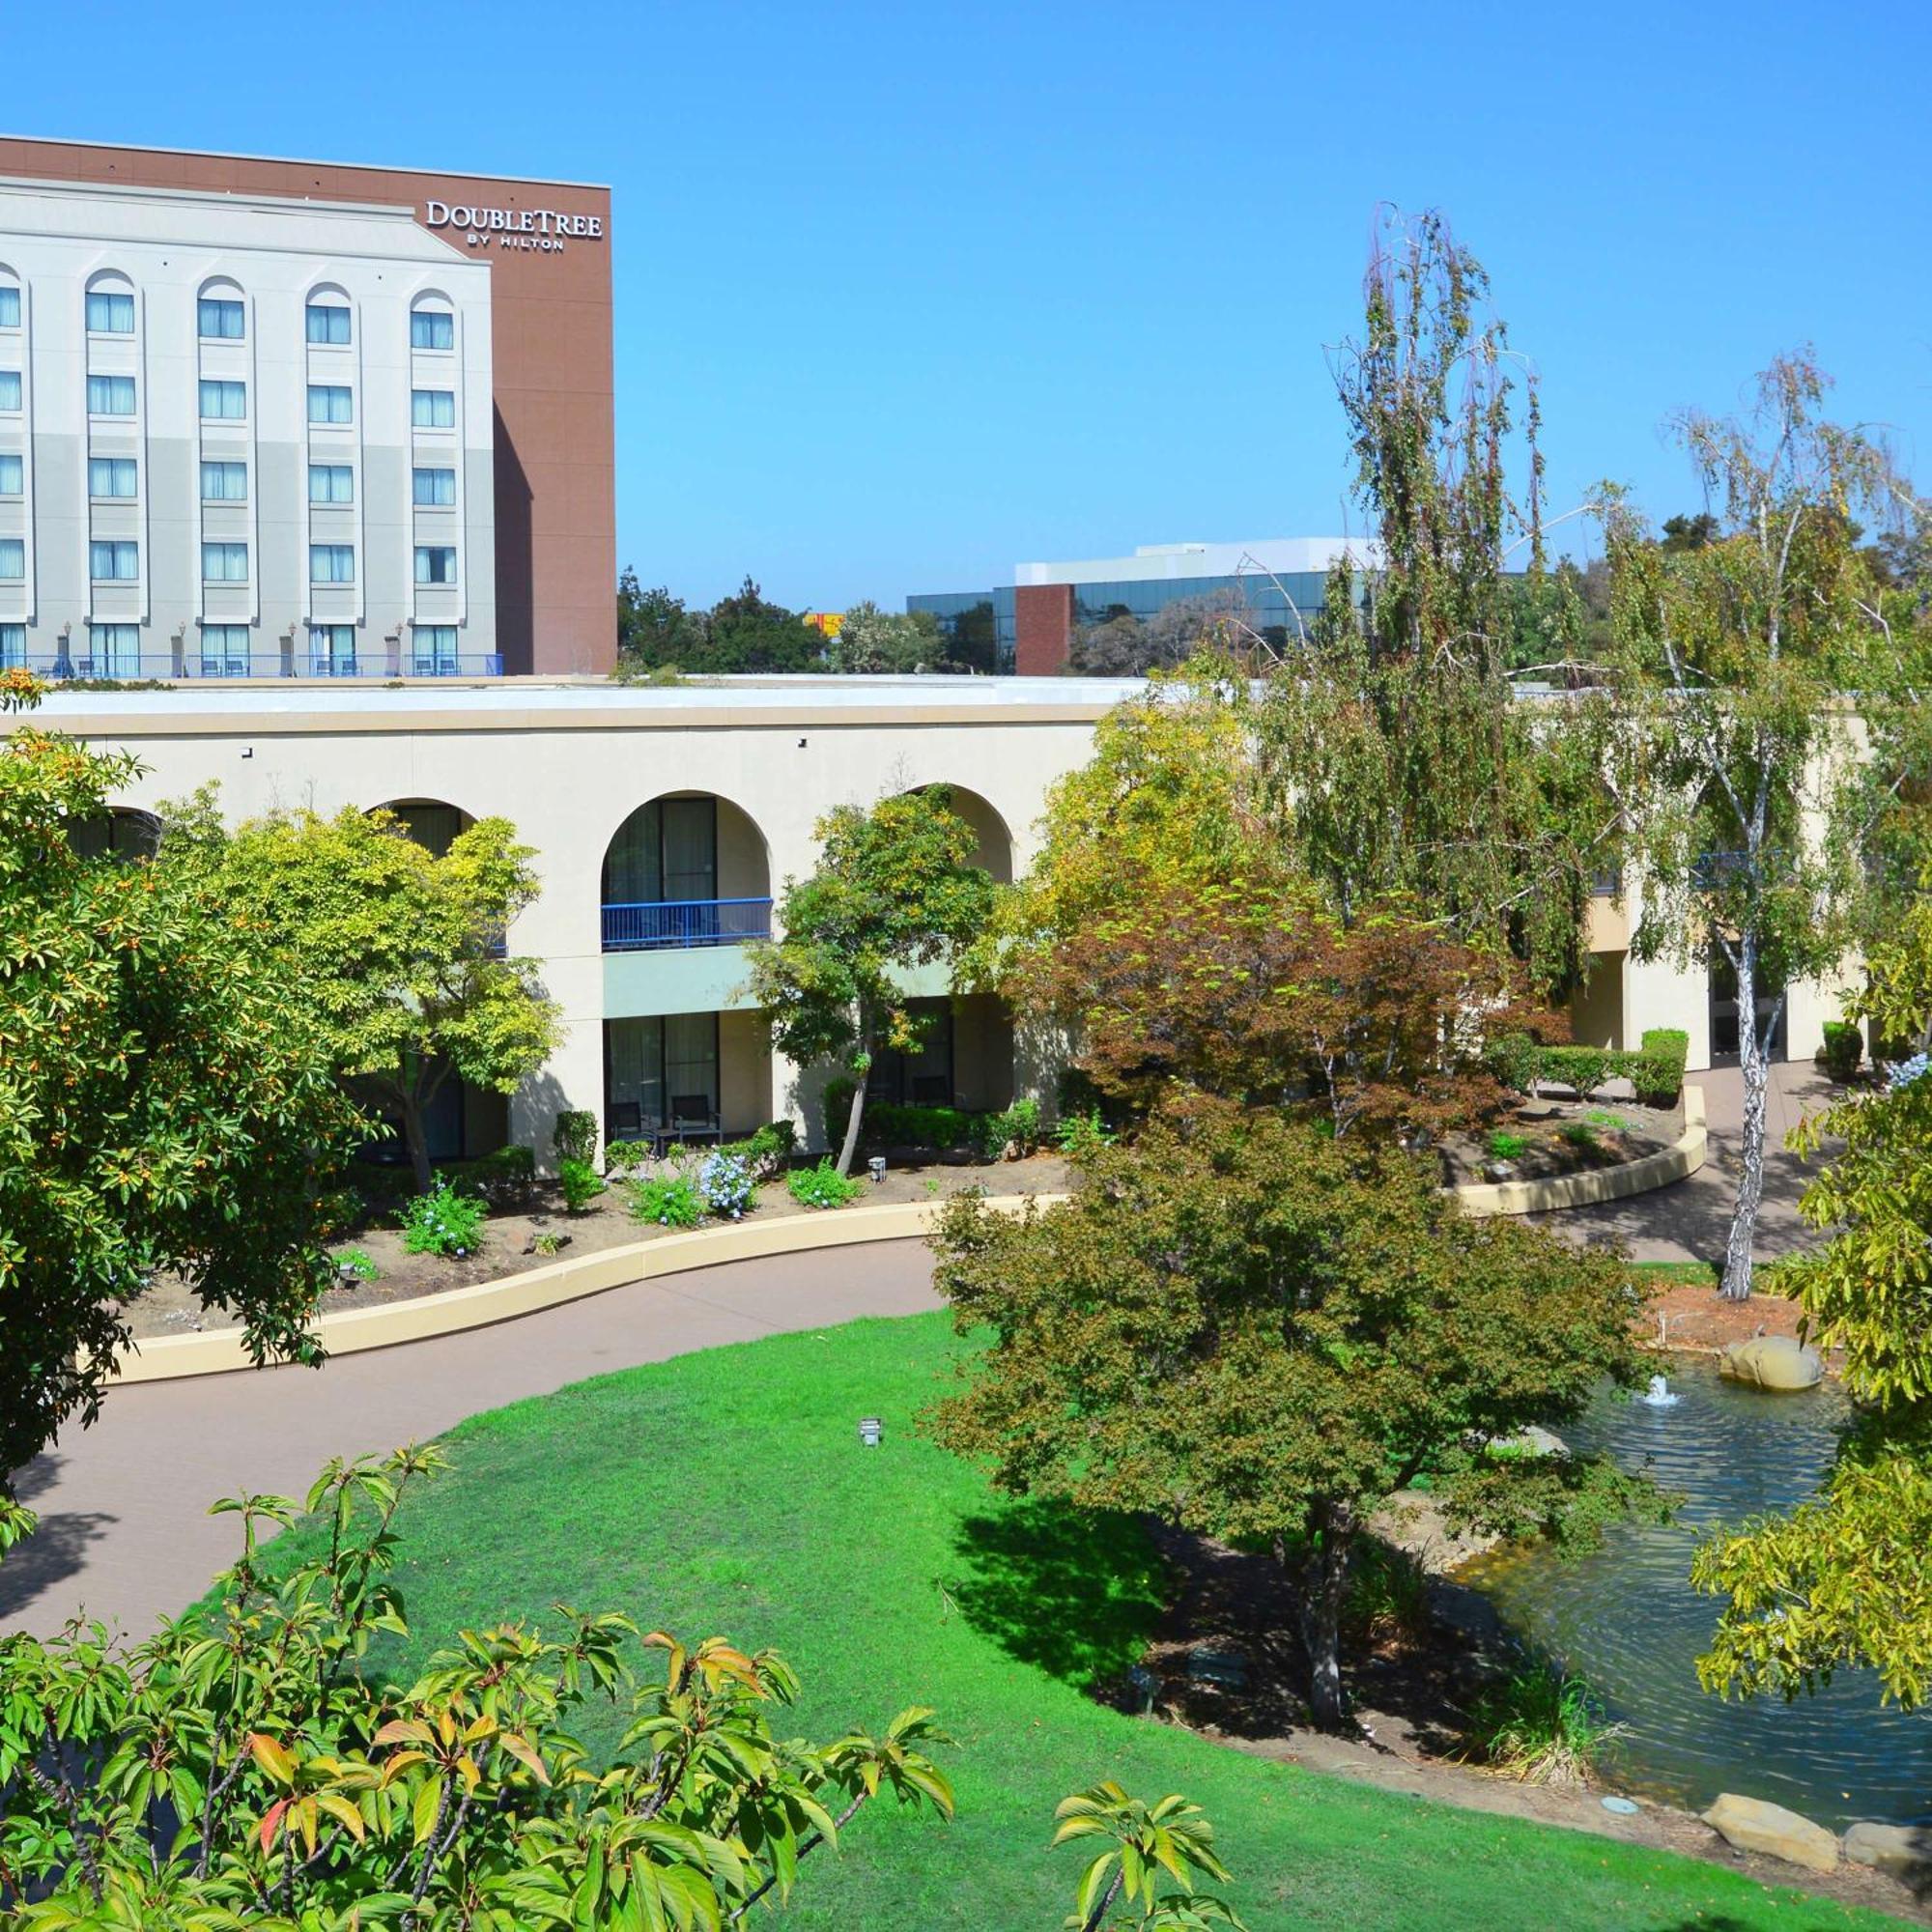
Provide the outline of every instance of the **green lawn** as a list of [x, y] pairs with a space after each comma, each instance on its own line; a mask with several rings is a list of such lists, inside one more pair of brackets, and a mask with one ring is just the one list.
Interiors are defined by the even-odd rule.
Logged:
[[[427, 1635], [519, 1616], [543, 1619], [553, 1602], [627, 1611], [644, 1626], [781, 1648], [806, 1677], [798, 1732], [824, 1739], [848, 1721], [875, 1727], [910, 1702], [933, 1705], [958, 1743], [949, 1756], [960, 1808], [953, 1825], [862, 1813], [839, 1859], [814, 1859], [787, 1923], [851, 1932], [902, 1927], [1053, 1932], [1069, 1905], [1075, 1852], [1045, 1852], [1055, 1802], [1106, 1776], [1150, 1798], [1178, 1789], [1208, 1807], [1236, 1881], [1230, 1893], [1253, 1927], [1507, 1928], [1839, 1927], [1891, 1922], [1756, 1887], [1723, 1869], [1433, 1804], [1259, 1762], [1173, 1728], [1120, 1717], [1082, 1696], [1078, 1680], [1127, 1662], [1154, 1608], [1144, 1542], [1128, 1523], [1085, 1527], [995, 1498], [977, 1475], [919, 1438], [911, 1427], [952, 1353], [944, 1318], [933, 1315], [776, 1338], [611, 1376], [469, 1420], [449, 1438], [455, 1468], [405, 1510], [405, 1587], [412, 1627]], [[885, 1447], [862, 1451], [854, 1425], [867, 1412], [885, 1418]]]

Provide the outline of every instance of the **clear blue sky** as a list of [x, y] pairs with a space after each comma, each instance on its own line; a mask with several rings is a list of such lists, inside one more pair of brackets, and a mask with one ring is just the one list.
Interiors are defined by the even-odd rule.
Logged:
[[[1630, 482], [1657, 518], [1693, 504], [1682, 466], [1658, 427], [1679, 406], [1729, 409], [1771, 354], [1809, 340], [1837, 380], [1840, 413], [1892, 424], [1902, 455], [1932, 484], [1932, 312], [1925, 97], [1932, 33], [1923, 5], [1456, 6], [903, 5], [335, 4], [307, 23], [276, 7], [15, 4], [7, 20], [9, 131], [604, 181], [615, 190], [619, 555], [645, 579], [707, 603], [750, 571], [781, 602], [821, 607], [993, 582], [1020, 558], [1114, 554], [1142, 542], [1324, 532], [1341, 526], [1345, 451], [1322, 350], [1353, 327], [1370, 217], [1378, 200], [1442, 208], [1491, 270], [1498, 308], [1543, 375], [1553, 505], [1567, 507], [1599, 476]], [[319, 54], [353, 49], [339, 73]]]

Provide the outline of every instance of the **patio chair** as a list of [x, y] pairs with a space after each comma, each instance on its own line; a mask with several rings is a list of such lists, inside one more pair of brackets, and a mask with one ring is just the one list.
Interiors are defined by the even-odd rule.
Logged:
[[721, 1140], [720, 1117], [707, 1094], [673, 1095], [666, 1130], [672, 1142], [688, 1142], [704, 1139]]

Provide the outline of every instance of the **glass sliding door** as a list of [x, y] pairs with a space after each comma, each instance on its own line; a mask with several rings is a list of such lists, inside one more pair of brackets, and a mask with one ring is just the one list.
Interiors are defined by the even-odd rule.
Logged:
[[676, 1117], [679, 1130], [715, 1129], [720, 1119], [720, 1063], [718, 1018], [715, 1012], [613, 1019], [606, 1022], [607, 1140], [629, 1140], [668, 1132]]

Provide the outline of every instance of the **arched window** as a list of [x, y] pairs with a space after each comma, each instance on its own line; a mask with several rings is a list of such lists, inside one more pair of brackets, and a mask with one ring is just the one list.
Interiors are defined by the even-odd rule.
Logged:
[[18, 329], [23, 326], [23, 296], [17, 272], [5, 263], [0, 263], [0, 330]]
[[310, 347], [348, 347], [353, 341], [353, 306], [349, 295], [339, 285], [317, 284], [307, 292], [304, 304], [305, 339]]
[[136, 303], [133, 284], [126, 274], [116, 270], [102, 270], [88, 279], [85, 294], [85, 327], [90, 335], [131, 336], [136, 328]]
[[197, 336], [202, 341], [240, 341], [246, 335], [246, 305], [243, 293], [239, 284], [227, 277], [213, 277], [204, 283], [197, 295]]
[[434, 291], [427, 291], [417, 296], [412, 305], [410, 323], [412, 351], [451, 352], [455, 349], [455, 319], [453, 305], [447, 297]]

